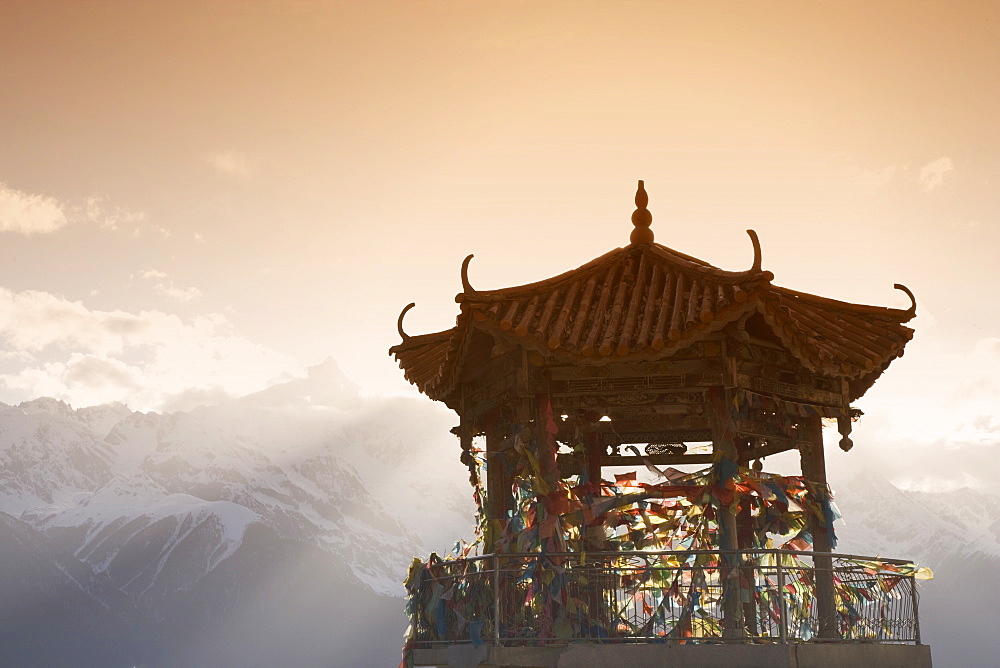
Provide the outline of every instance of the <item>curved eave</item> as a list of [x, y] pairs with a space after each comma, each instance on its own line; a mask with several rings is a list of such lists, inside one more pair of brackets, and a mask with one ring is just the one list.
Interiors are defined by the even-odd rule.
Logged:
[[902, 324], [912, 318], [915, 311], [843, 302], [770, 284], [773, 274], [756, 268], [742, 272], [727, 272], [658, 244], [621, 247], [575, 269], [546, 280], [499, 290], [477, 291], [468, 288], [456, 297], [461, 309], [454, 329], [408, 338], [390, 350], [404, 370], [406, 378], [428, 396], [452, 405], [461, 362], [473, 327], [551, 359], [576, 364], [597, 365], [620, 361], [652, 361], [666, 358], [722, 329], [727, 324], [758, 311], [787, 350], [814, 374], [847, 379], [852, 400], [865, 393], [895, 358], [901, 356], [914, 331]]
[[841, 310], [847, 313], [856, 314], [862, 314], [886, 318], [898, 324], [907, 322], [915, 316], [915, 309], [900, 309], [889, 307], [851, 303], [794, 290], [772, 284], [771, 290], [776, 293], [794, 301], [835, 310]]
[[902, 324], [913, 317], [913, 312], [884, 307], [851, 304], [770, 285], [761, 301], [760, 312], [785, 347], [791, 352], [810, 370], [823, 375], [846, 378], [849, 382], [851, 400], [858, 398], [868, 390], [894, 359], [903, 355], [905, 346], [912, 338], [914, 330]]
[[389, 354], [395, 357], [407, 380], [430, 398], [450, 404], [446, 399], [453, 388], [454, 372], [463, 348], [460, 326], [439, 332], [409, 337], [401, 343], [389, 348]]

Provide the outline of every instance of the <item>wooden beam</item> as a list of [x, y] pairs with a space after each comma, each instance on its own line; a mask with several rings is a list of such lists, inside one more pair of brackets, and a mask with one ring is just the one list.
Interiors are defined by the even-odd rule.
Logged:
[[[648, 462], [657, 466], [698, 465], [707, 465], [713, 463], [715, 456], [711, 453], [690, 454], [658, 454], [637, 456], [633, 455], [601, 455], [601, 466], [641, 466]], [[795, 445], [790, 443], [768, 446], [746, 450], [741, 458], [741, 462], [748, 461], [777, 454], [785, 451], [795, 449]], [[565, 455], [560, 457], [561, 462], [563, 457], [570, 457]]]
[[[581, 427], [580, 433], [584, 435], [598, 433], [602, 444], [606, 446], [611, 445], [651, 443], [665, 443], [691, 441], [706, 441], [711, 439], [710, 425], [707, 417], [696, 415], [664, 415], [641, 419], [600, 422]], [[559, 436], [566, 442], [574, 435], [568, 430]]]
[[658, 466], [689, 465], [704, 465], [713, 463], [713, 456], [710, 452], [706, 454], [665, 454], [641, 456], [625, 456], [605, 455], [601, 457], [601, 466], [641, 466], [648, 462]]
[[835, 406], [839, 406], [842, 400], [839, 392], [837, 393], [804, 386], [745, 374], [737, 372], [736, 381], [739, 387], [760, 393], [778, 395], [794, 401]]
[[719, 369], [719, 364], [717, 360], [707, 360], [703, 358], [682, 360], [672, 360], [669, 364], [669, 373], [665, 373], [662, 369], [662, 362], [617, 362], [602, 367], [602, 376], [598, 377], [594, 375], [593, 367], [574, 365], [562, 365], [549, 367], [552, 381], [604, 380], [609, 383], [623, 379], [643, 379], [662, 376], [677, 376]]
[[743, 454], [747, 462], [788, 451], [796, 449], [798, 444], [792, 441], [788, 440], [746, 450]]

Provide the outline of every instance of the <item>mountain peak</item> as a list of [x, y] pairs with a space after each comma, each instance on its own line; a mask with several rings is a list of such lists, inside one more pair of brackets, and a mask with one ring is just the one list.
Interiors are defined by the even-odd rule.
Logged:
[[16, 407], [28, 414], [36, 414], [43, 413], [61, 415], [73, 415], [74, 409], [66, 402], [49, 397], [40, 397], [35, 399], [18, 404]]
[[328, 356], [323, 362], [305, 369], [306, 375], [273, 385], [261, 391], [242, 397], [239, 401], [246, 404], [273, 407], [308, 407], [354, 409], [360, 406], [359, 386], [347, 378], [333, 358]]

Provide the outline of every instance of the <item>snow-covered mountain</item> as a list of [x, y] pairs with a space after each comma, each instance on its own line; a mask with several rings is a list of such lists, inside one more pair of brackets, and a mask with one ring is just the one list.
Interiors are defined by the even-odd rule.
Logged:
[[1000, 594], [1000, 519], [1000, 495], [969, 488], [938, 492], [902, 491], [881, 474], [866, 472], [849, 479], [837, 487], [837, 502], [845, 518], [838, 524], [838, 552], [908, 559], [933, 569], [935, 576], [932, 581], [919, 583], [922, 641], [931, 645], [935, 663], [944, 666], [994, 666], [1000, 664], [1000, 642], [993, 628]]
[[[78, 409], [48, 398], [0, 408], [0, 612], [0, 665], [395, 666], [404, 627], [401, 580], [412, 557], [443, 550], [472, 531], [474, 507], [455, 439], [447, 434], [455, 416], [426, 401], [363, 398], [329, 361], [302, 377], [228, 403], [169, 414], [137, 413], [119, 405]], [[1000, 593], [1000, 496], [966, 489], [938, 493], [903, 491], [879, 474], [865, 473], [837, 483], [837, 501], [846, 519], [839, 525], [840, 552], [911, 559], [935, 569], [936, 579], [921, 585], [921, 629], [939, 665], [994, 665], [1000, 646], [990, 627]]]
[[141, 612], [111, 581], [105, 574], [97, 573], [54, 544], [41, 532], [5, 513], [0, 513], [0, 620], [0, 666], [49, 666], [72, 665], [89, 666], [127, 665], [129, 658], [146, 655], [142, 639], [150, 637]]
[[917, 561], [946, 561], [961, 557], [975, 556], [1000, 560], [1000, 496], [966, 488], [944, 492], [903, 491], [895, 486], [883, 475], [872, 472], [864, 472], [850, 479], [837, 489], [837, 501], [845, 517], [837, 531], [844, 543], [839, 547], [856, 546], [867, 554], [879, 554], [889, 557], [898, 555]]
[[[144, 647], [142, 659], [157, 665], [202, 663], [209, 656], [232, 657], [238, 654], [221, 629], [242, 638], [243, 665], [269, 665], [263, 657], [309, 627], [316, 633], [295, 640], [307, 656], [332, 656], [332, 639], [364, 648], [363, 636], [380, 635], [380, 662], [397, 656], [402, 629], [401, 582], [412, 556], [444, 549], [472, 528], [471, 492], [447, 431], [453, 420], [446, 412], [401, 399], [362, 399], [329, 360], [305, 377], [223, 405], [164, 415], [135, 413], [120, 405], [74, 410], [64, 403], [42, 398], [13, 407], [0, 405], [0, 512], [103, 583], [157, 629], [158, 646]], [[324, 622], [290, 621], [306, 600], [309, 615]], [[206, 624], [220, 632], [205, 636]], [[287, 664], [288, 654], [272, 658]], [[340, 647], [336, 657], [351, 656]]]

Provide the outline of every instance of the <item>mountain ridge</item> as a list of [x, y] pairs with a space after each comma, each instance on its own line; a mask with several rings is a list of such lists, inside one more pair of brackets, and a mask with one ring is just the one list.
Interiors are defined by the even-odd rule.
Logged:
[[[138, 621], [137, 631], [106, 631], [116, 641], [92, 651], [116, 665], [223, 665], [236, 656], [240, 665], [273, 665], [289, 642], [303, 643], [300, 665], [322, 665], [324, 656], [346, 659], [345, 648], [360, 652], [345, 665], [395, 665], [404, 624], [401, 580], [412, 557], [445, 550], [474, 527], [471, 492], [453, 440], [447, 433], [454, 416], [417, 401], [398, 398], [361, 398], [344, 382], [327, 391], [309, 385], [332, 382], [330, 369], [250, 399], [172, 413], [138, 413], [120, 404], [79, 409], [44, 397], [15, 407], [0, 405], [0, 464], [0, 527], [21, 550], [11, 559], [60, 559], [68, 565], [58, 589], [73, 592], [76, 580], [91, 582], [113, 611], [125, 608]], [[986, 630], [955, 620], [956, 599], [978, 615], [990, 615], [982, 594], [1000, 595], [997, 585], [968, 579], [969, 572], [986, 578], [1000, 562], [1000, 496], [980, 491], [921, 492], [900, 490], [883, 474], [868, 471], [847, 478], [837, 485], [837, 501], [846, 519], [838, 524], [839, 552], [910, 559], [935, 569], [937, 580], [921, 585], [924, 635], [938, 657], [985, 657], [998, 643]], [[35, 576], [42, 589], [55, 587], [57, 568]]]

